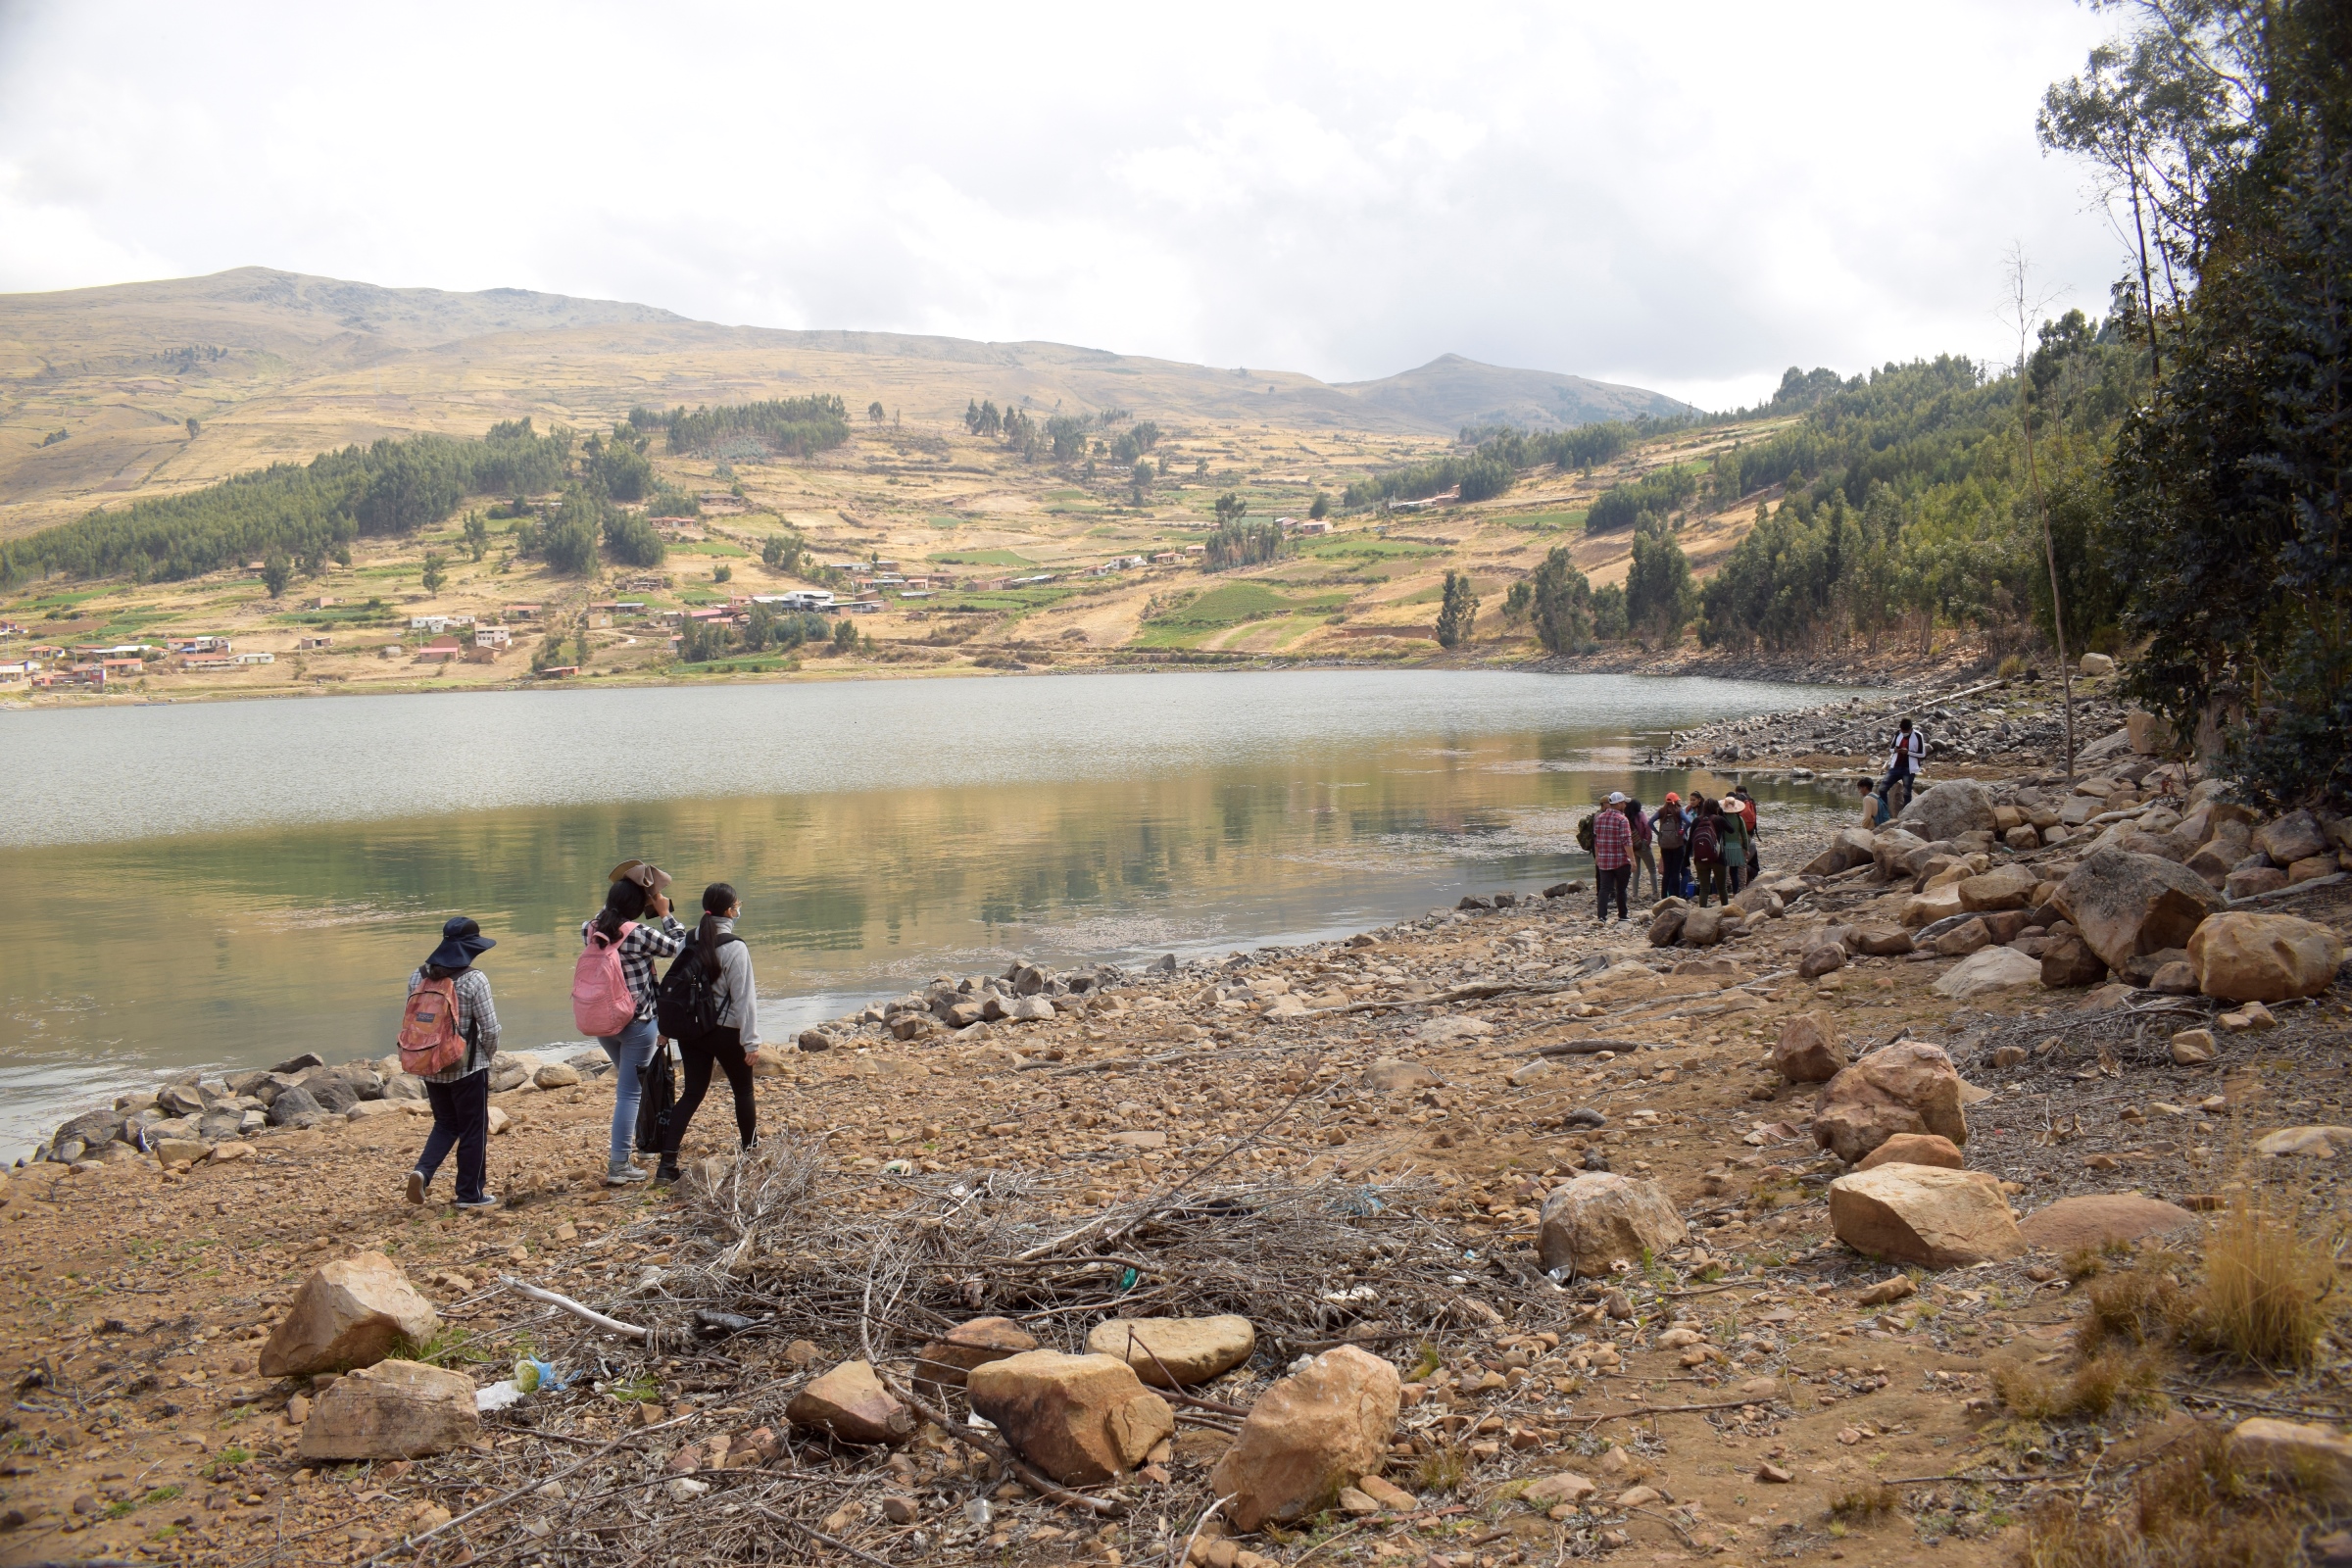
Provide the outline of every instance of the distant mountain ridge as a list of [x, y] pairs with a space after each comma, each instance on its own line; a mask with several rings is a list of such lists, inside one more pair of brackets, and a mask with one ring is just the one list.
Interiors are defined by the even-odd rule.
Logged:
[[503, 288], [470, 292], [393, 287], [247, 267], [204, 276], [0, 297], [0, 536], [24, 531], [125, 493], [177, 490], [268, 462], [422, 429], [473, 435], [497, 419], [527, 416], [592, 426], [641, 403], [661, 407], [836, 391], [858, 409], [876, 400], [909, 420], [954, 421], [974, 396], [1044, 412], [1120, 408], [1163, 421], [1237, 422], [1382, 435], [1450, 437], [1466, 425], [1509, 423], [1537, 430], [1684, 408], [1658, 393], [1558, 373], [1486, 366], [1453, 354], [1382, 379], [1335, 385], [1296, 371], [1221, 368], [1049, 342], [995, 342], [854, 329], [788, 330], [703, 322], [652, 306]]

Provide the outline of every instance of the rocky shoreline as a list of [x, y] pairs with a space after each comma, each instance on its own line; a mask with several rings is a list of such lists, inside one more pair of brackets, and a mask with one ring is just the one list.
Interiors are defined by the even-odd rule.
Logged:
[[[499, 1058], [492, 1173], [505, 1204], [483, 1215], [401, 1203], [400, 1174], [424, 1129], [415, 1084], [368, 1060], [180, 1083], [68, 1124], [0, 1189], [20, 1311], [0, 1335], [20, 1395], [0, 1494], [0, 1561], [625, 1560], [648, 1529], [715, 1554], [816, 1549], [892, 1561], [1526, 1562], [1607, 1555], [1886, 1561], [1928, 1544], [1955, 1563], [2010, 1561], [2038, 1499], [2128, 1502], [2189, 1440], [2221, 1442], [2247, 1475], [2327, 1463], [2352, 1385], [2341, 1333], [2324, 1330], [2306, 1361], [2250, 1367], [2181, 1329], [2147, 1365], [2150, 1394], [2092, 1407], [2049, 1396], [2115, 1275], [2200, 1291], [2197, 1258], [2253, 1200], [2317, 1220], [2344, 1211], [2349, 823], [2303, 812], [2263, 821], [2121, 731], [2100, 738], [2071, 784], [2031, 751], [1991, 752], [2008, 776], [1937, 777], [1890, 827], [1775, 839], [1774, 869], [1725, 910], [1662, 900], [1633, 923], [1599, 923], [1581, 888], [1466, 891], [1457, 906], [1335, 942], [1152, 966], [949, 976], [761, 1053], [761, 1148], [740, 1158], [714, 1146], [725, 1112], [706, 1105], [680, 1189], [614, 1193], [599, 1185], [612, 1084], [595, 1059]], [[1877, 721], [1839, 706], [1772, 750], [1792, 766]], [[2019, 715], [1997, 689], [1938, 703], [1970, 739]], [[2341, 1524], [2341, 1506], [2277, 1481], [2306, 1541]], [[566, 1386], [500, 1396], [506, 1366], [527, 1353]], [[637, 1340], [499, 1284], [506, 1275], [582, 1303]], [[1124, 1323], [1183, 1367], [1163, 1383]], [[1689, 747], [1743, 746], [1729, 726]]]

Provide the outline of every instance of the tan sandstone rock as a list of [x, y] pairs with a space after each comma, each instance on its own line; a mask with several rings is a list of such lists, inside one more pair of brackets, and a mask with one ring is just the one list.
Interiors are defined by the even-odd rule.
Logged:
[[2226, 910], [2207, 919], [2187, 939], [2187, 951], [2200, 992], [2231, 1002], [2268, 1002], [2318, 995], [2328, 989], [2344, 957], [2343, 942], [2330, 928], [2293, 915]]
[[1210, 1475], [1212, 1493], [1234, 1497], [1228, 1513], [1238, 1529], [1253, 1532], [1269, 1522], [1291, 1522], [1327, 1508], [1343, 1487], [1383, 1467], [1399, 1406], [1400, 1379], [1390, 1363], [1350, 1345], [1318, 1354], [1306, 1367], [1274, 1383], [1254, 1404], [1240, 1433]]
[[2352, 1497], [2352, 1441], [2318, 1424], [2295, 1423], [2267, 1417], [2253, 1417], [2240, 1422], [2231, 1432], [2229, 1446], [2230, 1456], [2243, 1470], [2293, 1477], [2299, 1485], [2333, 1502]]
[[2108, 966], [2121, 971], [2132, 956], [2185, 946], [2204, 919], [2222, 910], [2226, 901], [2199, 875], [2169, 860], [2108, 848], [2093, 850], [2060, 885], [2055, 900], [2085, 943]]
[[841, 1364], [804, 1387], [787, 1405], [786, 1417], [794, 1426], [825, 1432], [843, 1442], [858, 1445], [899, 1444], [911, 1437], [916, 1425], [912, 1411], [888, 1392], [868, 1361], [853, 1360]]
[[1856, 1170], [1870, 1170], [1886, 1163], [1905, 1163], [1958, 1170], [1965, 1168], [1965, 1157], [1962, 1151], [1945, 1138], [1935, 1134], [1901, 1133], [1892, 1136], [1863, 1157], [1856, 1165]]
[[386, 1360], [340, 1377], [318, 1397], [303, 1425], [298, 1446], [302, 1458], [314, 1460], [408, 1459], [443, 1452], [471, 1443], [480, 1431], [471, 1378], [415, 1361]]
[[1089, 1351], [1125, 1359], [1143, 1382], [1156, 1387], [1183, 1386], [1206, 1381], [1248, 1360], [1255, 1349], [1255, 1329], [1247, 1317], [1227, 1314], [1196, 1318], [1110, 1319], [1096, 1326], [1087, 1337]]
[[1901, 1041], [1864, 1057], [1841, 1071], [1825, 1086], [1817, 1100], [1812, 1131], [1817, 1145], [1853, 1163], [1897, 1133], [1936, 1133], [1957, 1146], [1965, 1145], [1968, 1135], [1960, 1076], [1942, 1049], [1925, 1042]]
[[1069, 1355], [1050, 1350], [1035, 1350], [985, 1363], [971, 1371], [966, 1382], [973, 1410], [996, 1425], [1024, 1459], [1064, 1486], [1102, 1485], [1134, 1468], [1175, 1428], [1169, 1404], [1145, 1388], [1125, 1361], [1101, 1354]]
[[1839, 1240], [1871, 1256], [1941, 1269], [2014, 1257], [2028, 1249], [1995, 1178], [1990, 1173], [1903, 1164], [1888, 1164], [1838, 1178], [1829, 1190], [1831, 1224]]
[[1670, 1200], [1654, 1182], [1604, 1172], [1585, 1172], [1552, 1193], [1541, 1209], [1538, 1244], [1541, 1265], [1546, 1272], [1568, 1264], [1581, 1276], [1600, 1276], [1617, 1260], [1639, 1262], [1646, 1255], [1656, 1257], [1687, 1240], [1688, 1232]]
[[1396, 1092], [1443, 1086], [1444, 1080], [1435, 1070], [1420, 1062], [1404, 1058], [1383, 1057], [1374, 1061], [1365, 1076], [1368, 1086], [1379, 1092]]
[[428, 1340], [440, 1324], [432, 1304], [413, 1288], [398, 1265], [381, 1252], [365, 1252], [333, 1261], [313, 1272], [297, 1290], [286, 1316], [277, 1324], [259, 1353], [259, 1369], [265, 1377], [294, 1376], [367, 1366], [382, 1360], [402, 1335], [415, 1343]]
[[1961, 882], [1959, 896], [1963, 909], [1973, 912], [2029, 908], [2038, 875], [2032, 867], [2007, 864]]
[[963, 1388], [970, 1371], [980, 1365], [1038, 1348], [1038, 1341], [1007, 1317], [990, 1316], [967, 1320], [925, 1346], [919, 1353], [916, 1370], [919, 1391], [923, 1385]]
[[1774, 1064], [1786, 1081], [1792, 1083], [1826, 1083], [1850, 1062], [1834, 1018], [1824, 1013], [1799, 1013], [1786, 1020], [1773, 1052]]
[[2111, 1242], [2132, 1242], [2195, 1223], [2196, 1215], [2182, 1207], [2133, 1192], [2067, 1197], [2044, 1206], [2020, 1221], [2019, 1230], [2031, 1246], [2062, 1253], [2085, 1247], [2096, 1248]]
[[1986, 995], [2041, 984], [2043, 976], [2043, 960], [2006, 946], [1987, 947], [1970, 956], [1937, 980], [1933, 989], [1936, 994], [1957, 1001], [1968, 1001]]

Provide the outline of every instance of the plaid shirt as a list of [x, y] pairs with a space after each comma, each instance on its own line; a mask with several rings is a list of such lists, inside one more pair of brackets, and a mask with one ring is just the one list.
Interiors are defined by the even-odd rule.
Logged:
[[1594, 844], [1592, 853], [1596, 869], [1621, 869], [1630, 863], [1633, 839], [1631, 825], [1622, 811], [1613, 806], [1605, 806], [1596, 814], [1594, 822]]
[[[657, 998], [654, 964], [655, 958], [674, 956], [681, 949], [689, 930], [672, 915], [664, 915], [659, 925], [640, 922], [619, 942], [618, 951], [625, 984], [638, 1004], [636, 1019], [642, 1021], [654, 1017]], [[584, 946], [594, 928], [594, 919], [583, 922], [581, 933]]]
[[[468, 1049], [459, 1061], [441, 1072], [423, 1076], [426, 1082], [451, 1083], [487, 1069], [497, 1051], [501, 1029], [495, 1010], [489, 980], [479, 969], [469, 967], [453, 976], [456, 1002], [456, 1019], [460, 1036], [467, 1041]], [[408, 989], [412, 996], [424, 981], [424, 970], [420, 966], [410, 978]]]

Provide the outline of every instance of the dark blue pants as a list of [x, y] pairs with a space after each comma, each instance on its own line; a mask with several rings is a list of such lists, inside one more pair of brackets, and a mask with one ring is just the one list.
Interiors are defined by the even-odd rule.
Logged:
[[433, 1114], [433, 1126], [415, 1169], [428, 1184], [454, 1145], [457, 1152], [457, 1201], [478, 1202], [486, 1196], [486, 1156], [489, 1073], [485, 1068], [452, 1083], [426, 1082], [424, 1086]]

